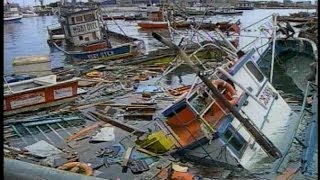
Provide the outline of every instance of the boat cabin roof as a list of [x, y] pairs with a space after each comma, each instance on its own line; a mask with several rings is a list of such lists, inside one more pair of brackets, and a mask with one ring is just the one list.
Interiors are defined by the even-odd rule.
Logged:
[[99, 8], [91, 8], [89, 9], [85, 9], [71, 10], [67, 9], [69, 10], [62, 10], [60, 15], [63, 17], [67, 17], [76, 15], [83, 14], [90, 12], [93, 12], [97, 10]]

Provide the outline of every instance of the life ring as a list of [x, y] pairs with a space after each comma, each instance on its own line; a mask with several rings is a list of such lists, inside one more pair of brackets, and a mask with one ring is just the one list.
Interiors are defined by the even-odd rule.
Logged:
[[219, 79], [215, 80], [212, 81], [212, 82], [214, 86], [218, 88], [221, 87], [226, 89], [227, 90], [223, 93], [225, 97], [229, 102], [230, 104], [235, 105], [236, 105], [238, 98], [236, 91], [232, 85], [223, 80]]
[[94, 78], [97, 77], [102, 77], [103, 73], [98, 71], [93, 71], [88, 73], [85, 75], [88, 77]]
[[91, 176], [93, 175], [93, 169], [91, 167], [84, 163], [78, 162], [70, 162], [58, 167], [57, 169], [62, 170], [66, 170], [68, 171], [75, 167], [79, 167], [80, 168], [84, 171], [84, 175]]

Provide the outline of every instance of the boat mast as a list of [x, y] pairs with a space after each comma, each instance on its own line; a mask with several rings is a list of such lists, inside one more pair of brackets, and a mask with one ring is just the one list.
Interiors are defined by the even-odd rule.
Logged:
[[270, 82], [272, 85], [273, 77], [274, 61], [275, 57], [275, 52], [276, 36], [276, 30], [277, 18], [277, 14], [273, 14], [274, 21], [273, 22], [273, 36], [272, 51], [271, 67], [270, 74]]
[[152, 35], [154, 38], [176, 51], [186, 63], [199, 77], [210, 90], [213, 94], [217, 101], [222, 103], [225, 107], [227, 107], [234, 117], [238, 119], [243, 125], [246, 129], [253, 137], [258, 144], [263, 148], [266, 153], [276, 159], [281, 158], [282, 154], [280, 150], [260, 131], [258, 127], [257, 127], [248, 119], [243, 117], [234, 106], [231, 105], [219, 91], [206, 76], [206, 75], [202, 73], [200, 68], [192, 62], [190, 58], [186, 55], [186, 53], [173, 43], [165, 39], [157, 33], [153, 32]]

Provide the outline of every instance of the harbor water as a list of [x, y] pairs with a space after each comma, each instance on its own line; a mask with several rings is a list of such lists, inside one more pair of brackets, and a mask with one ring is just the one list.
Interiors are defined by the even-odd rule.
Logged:
[[[44, 16], [40, 17], [23, 18], [20, 23], [16, 23], [4, 24], [4, 74], [13, 74], [12, 65], [12, 61], [15, 57], [20, 56], [40, 54], [49, 55], [52, 63], [52, 68], [56, 67], [69, 65], [65, 63], [65, 57], [63, 53], [55, 49], [52, 53], [47, 43], [48, 36], [47, 29], [47, 25], [57, 24], [58, 20], [56, 16]], [[221, 16], [221, 15], [209, 17], [204, 17], [203, 22], [213, 22], [230, 21], [235, 22], [240, 19], [240, 28], [246, 27], [274, 13], [278, 13], [280, 15], [290, 15], [288, 14], [303, 11], [313, 12], [316, 10], [290, 9], [283, 9], [279, 10], [269, 9], [258, 9], [256, 10], [244, 11], [242, 15], [228, 16]], [[110, 20], [111, 21], [106, 21], [108, 28], [115, 31], [144, 40], [147, 51], [163, 47], [163, 45], [151, 36], [152, 31], [145, 31], [138, 28], [136, 21], [130, 21], [116, 20], [116, 23]], [[169, 30], [155, 30], [166, 38], [170, 38], [178, 43], [181, 39], [183, 37], [192, 35], [193, 31], [189, 30], [178, 30], [170, 33]], [[268, 21], [263, 21], [248, 28], [247, 32], [242, 30], [241, 35], [260, 36], [259, 27]], [[245, 46], [257, 38], [250, 37], [240, 37], [240, 48]], [[202, 18], [198, 16], [196, 18], [201, 20]], [[259, 42], [261, 44], [263, 40], [262, 38]], [[209, 34], [213, 34], [210, 31]]]

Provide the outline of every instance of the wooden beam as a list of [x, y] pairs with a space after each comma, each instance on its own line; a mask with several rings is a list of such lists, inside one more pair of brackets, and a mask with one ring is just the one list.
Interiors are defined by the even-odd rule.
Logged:
[[123, 167], [127, 167], [128, 164], [130, 160], [130, 157], [133, 151], [134, 147], [128, 147], [128, 148], [125, 153], [123, 157], [122, 166]]
[[[137, 128], [120, 122], [113, 120], [109, 117], [100, 113], [91, 111], [87, 112], [92, 114], [101, 120], [107, 123], [109, 123], [117, 127], [126, 131], [134, 134], [135, 135], [140, 136], [146, 133], [146, 132], [142, 130]], [[100, 110], [96, 110], [100, 112], [102, 111]]]

